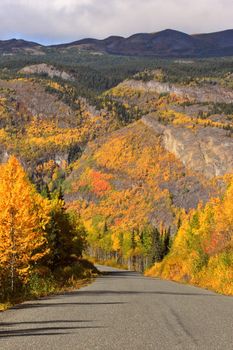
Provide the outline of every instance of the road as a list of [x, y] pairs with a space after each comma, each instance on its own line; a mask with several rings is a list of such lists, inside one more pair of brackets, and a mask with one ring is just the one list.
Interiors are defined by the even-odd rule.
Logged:
[[123, 350], [144, 350], [151, 349], [155, 350], [194, 349], [213, 350], [217, 349], [224, 350], [233, 349], [233, 298], [218, 295], [212, 292], [190, 286], [186, 286], [171, 282], [145, 277], [137, 273], [102, 267], [107, 273], [92, 284], [77, 291], [57, 296], [42, 299], [38, 301], [27, 302], [0, 314], [0, 350], [64, 350], [68, 349], [79, 350], [110, 350], [114, 349]]

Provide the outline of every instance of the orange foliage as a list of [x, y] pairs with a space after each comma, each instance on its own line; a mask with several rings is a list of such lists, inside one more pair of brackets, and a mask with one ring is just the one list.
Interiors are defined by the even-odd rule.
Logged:
[[90, 175], [91, 179], [91, 183], [93, 187], [93, 192], [98, 196], [100, 196], [104, 194], [105, 192], [110, 190], [112, 188], [107, 180], [111, 179], [111, 175], [104, 174], [96, 171], [91, 171]]
[[11, 275], [13, 279], [15, 273], [25, 280], [28, 276], [30, 271], [30, 265], [43, 257], [47, 252], [46, 245], [46, 241], [44, 229], [49, 220], [50, 205], [48, 201], [44, 199], [38, 194], [30, 183], [25, 173], [17, 159], [12, 156], [5, 165], [1, 165], [0, 174], [0, 267], [1, 272], [8, 274], [11, 269]]

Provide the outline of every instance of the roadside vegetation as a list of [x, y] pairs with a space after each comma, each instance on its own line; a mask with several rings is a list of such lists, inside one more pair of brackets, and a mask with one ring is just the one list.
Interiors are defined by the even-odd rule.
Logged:
[[0, 166], [0, 291], [0, 304], [3, 309], [12, 304], [30, 298], [43, 296], [79, 286], [95, 275], [97, 271], [92, 264], [81, 258], [86, 245], [86, 232], [80, 218], [74, 213], [66, 211], [61, 192], [53, 194], [48, 192], [46, 198], [37, 193], [34, 187], [30, 182], [24, 170], [18, 160], [13, 155], [6, 164]]
[[155, 276], [182, 282], [189, 283], [214, 290], [221, 293], [233, 295], [233, 179], [232, 176], [228, 179], [228, 185], [225, 193], [222, 198], [214, 198], [205, 205], [200, 204], [197, 209], [191, 211], [183, 216], [182, 223], [174, 239], [174, 241], [169, 253], [162, 262], [155, 264], [151, 269], [146, 272], [146, 276]]

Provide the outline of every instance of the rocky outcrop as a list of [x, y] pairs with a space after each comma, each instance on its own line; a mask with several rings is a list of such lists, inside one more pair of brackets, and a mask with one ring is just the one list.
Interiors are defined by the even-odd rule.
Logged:
[[0, 164], [7, 162], [8, 158], [9, 158], [9, 154], [6, 150], [4, 146], [0, 145]]
[[62, 101], [54, 94], [50, 94], [46, 92], [44, 87], [37, 83], [29, 81], [13, 80], [6, 81], [0, 79], [0, 88], [7, 89], [11, 89], [13, 95], [15, 100], [19, 106], [23, 106], [24, 110], [24, 115], [28, 114], [34, 116], [36, 116], [47, 119], [53, 119], [55, 115], [59, 122], [59, 126], [64, 127], [69, 127], [69, 122], [73, 117], [74, 113], [70, 107]]
[[149, 93], [155, 93], [159, 94], [164, 93], [173, 93], [184, 98], [188, 98], [193, 101], [204, 102], [211, 102], [232, 103], [233, 99], [233, 90], [225, 88], [221, 86], [208, 84], [200, 86], [184, 86], [176, 84], [163, 83], [153, 80], [146, 82], [134, 80], [127, 80], [122, 83], [118, 86], [127, 87], [136, 90], [145, 91]]
[[43, 64], [39, 64], [27, 66], [23, 68], [19, 71], [19, 73], [26, 74], [45, 74], [49, 76], [50, 78], [54, 78], [55, 77], [60, 78], [64, 80], [74, 80], [74, 77], [66, 72], [64, 71], [59, 70], [53, 66], [42, 63]]
[[233, 139], [229, 136], [225, 130], [209, 127], [196, 129], [195, 131], [184, 127], [180, 127], [171, 125], [165, 126], [160, 123], [150, 116], [146, 116], [142, 118], [144, 124], [153, 129], [156, 134], [160, 136], [165, 149], [173, 154], [182, 161], [186, 168], [189, 168], [204, 175], [206, 178], [211, 178], [233, 172]]

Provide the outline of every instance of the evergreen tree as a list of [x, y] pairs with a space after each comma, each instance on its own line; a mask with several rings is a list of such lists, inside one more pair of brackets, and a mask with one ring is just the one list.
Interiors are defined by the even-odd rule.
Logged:
[[136, 243], [135, 230], [133, 229], [131, 233], [131, 243], [132, 259], [132, 264], [133, 270], [136, 270], [136, 257], [135, 252], [137, 244]]
[[162, 257], [162, 251], [161, 236], [157, 228], [153, 227], [151, 229], [151, 262], [153, 265], [156, 261], [157, 262], [161, 261]]
[[166, 230], [165, 230], [162, 236], [162, 242], [161, 246], [162, 246], [161, 252], [161, 256], [162, 260], [169, 252], [170, 248], [170, 237], [171, 239], [170, 227]]
[[52, 202], [51, 219], [46, 228], [48, 242], [50, 250], [49, 256], [46, 259], [47, 263], [51, 268], [53, 270], [60, 266], [65, 266], [71, 263], [75, 260], [81, 257], [86, 244], [86, 232], [84, 227], [81, 222], [80, 218], [75, 213], [67, 212], [64, 203], [62, 199], [62, 195], [61, 189], [56, 197]]

